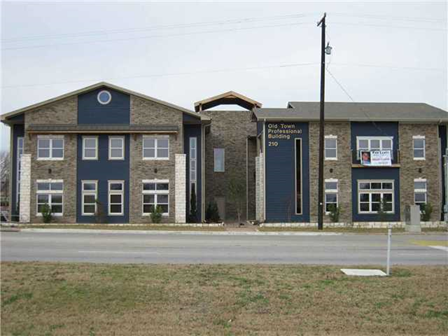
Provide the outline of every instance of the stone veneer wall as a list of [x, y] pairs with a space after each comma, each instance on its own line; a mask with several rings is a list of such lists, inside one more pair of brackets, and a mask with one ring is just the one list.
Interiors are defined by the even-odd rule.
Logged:
[[259, 153], [261, 154], [255, 158], [255, 165], [256, 183], [255, 187], [256, 193], [256, 220], [260, 221], [264, 221], [264, 193], [265, 189], [264, 182], [264, 166], [263, 153]]
[[[234, 178], [242, 180], [246, 190], [246, 146], [247, 136], [256, 136], [256, 123], [251, 121], [251, 116], [252, 112], [247, 110], [231, 111], [220, 111], [208, 110], [200, 113], [212, 117], [211, 132], [206, 135], [205, 146], [205, 190], [207, 201], [213, 200], [217, 197], [226, 197], [226, 221], [237, 219], [237, 213], [235, 205], [230, 200], [227, 194], [230, 181]], [[225, 148], [225, 173], [214, 172], [214, 148]], [[244, 201], [241, 220], [246, 220], [246, 203]]]
[[20, 223], [29, 223], [31, 216], [31, 210], [30, 203], [31, 199], [30, 195], [31, 189], [31, 154], [23, 154], [21, 157], [21, 171], [20, 194], [20, 210], [19, 219]]
[[[64, 135], [64, 159], [60, 161], [46, 160], [37, 160], [37, 135], [30, 135], [26, 134], [24, 138], [24, 154], [31, 154], [31, 192], [30, 196], [31, 218], [31, 222], [42, 222], [42, 217], [36, 216], [36, 180], [41, 179], [62, 179], [64, 182], [63, 207], [64, 215], [61, 217], [53, 217], [53, 222], [76, 223], [76, 185], [77, 167], [76, 163], [77, 153], [77, 142], [75, 134]], [[29, 111], [25, 113], [25, 133], [29, 125], [48, 124], [63, 124], [70, 125], [77, 124], [77, 97], [71, 97], [37, 109]]]
[[130, 207], [129, 212], [130, 216], [129, 223], [151, 223], [150, 216], [142, 216], [142, 180], [161, 179], [159, 180], [168, 179], [170, 191], [169, 198], [169, 217], [162, 217], [162, 222], [174, 223], [175, 219], [176, 199], [176, 169], [175, 160], [176, 154], [183, 154], [183, 114], [179, 111], [163, 105], [134, 96], [131, 96], [131, 124], [149, 125], [177, 125], [180, 132], [176, 135], [171, 134], [169, 137], [170, 141], [169, 146], [169, 160], [143, 160], [142, 155], [142, 135], [131, 135], [130, 140]]
[[[350, 122], [325, 122], [325, 135], [332, 135], [337, 136], [337, 160], [324, 160], [324, 179], [338, 179], [338, 200], [341, 211], [340, 218], [340, 222], [352, 222], [352, 187], [351, 189], [352, 173], [351, 134]], [[317, 217], [318, 211], [317, 207], [318, 187], [319, 157], [318, 158], [319, 148], [319, 123], [315, 122], [309, 122], [309, 131], [310, 175], [310, 222], [317, 222]], [[324, 222], [330, 222], [329, 215], [324, 215]], [[329, 172], [332, 168], [333, 172]]]
[[182, 223], [186, 223], [186, 154], [175, 154], [175, 170], [176, 168], [175, 177], [175, 198], [176, 202], [175, 207], [175, 222], [179, 224]]
[[[430, 124], [399, 124], [399, 131], [400, 159], [400, 183], [401, 219], [405, 218], [404, 214], [406, 205], [414, 204], [414, 179], [422, 178], [427, 180], [427, 186], [428, 190], [427, 199], [434, 209], [430, 220], [435, 221], [440, 220], [441, 208], [441, 194], [442, 196], [441, 175], [440, 150], [438, 132], [438, 125]], [[413, 137], [418, 135], [425, 136], [426, 144], [426, 160], [414, 160], [413, 155]], [[418, 169], [422, 170], [421, 174]]]

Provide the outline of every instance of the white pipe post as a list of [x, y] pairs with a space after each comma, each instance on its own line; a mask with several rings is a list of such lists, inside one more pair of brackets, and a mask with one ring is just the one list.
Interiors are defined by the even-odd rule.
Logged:
[[391, 224], [389, 224], [388, 229], [388, 238], [387, 255], [387, 267], [386, 272], [388, 277], [390, 274], [390, 263], [391, 245], [391, 237], [392, 229]]

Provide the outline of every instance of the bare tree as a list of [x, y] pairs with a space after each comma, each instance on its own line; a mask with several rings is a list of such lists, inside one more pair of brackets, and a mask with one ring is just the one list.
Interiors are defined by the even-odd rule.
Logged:
[[3, 204], [8, 197], [9, 193], [10, 170], [10, 157], [9, 152], [4, 151], [0, 153], [0, 193], [1, 203]]

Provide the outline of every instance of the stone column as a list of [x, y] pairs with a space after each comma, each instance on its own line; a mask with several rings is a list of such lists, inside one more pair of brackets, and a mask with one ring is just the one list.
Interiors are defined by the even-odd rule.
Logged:
[[261, 154], [255, 158], [256, 188], [256, 220], [261, 221], [265, 220], [264, 219], [264, 167], [263, 154], [259, 153]]
[[186, 154], [175, 154], [175, 223], [186, 223]]
[[31, 210], [30, 206], [31, 202], [31, 154], [21, 154], [21, 165], [20, 188], [20, 208], [19, 219], [20, 223], [29, 223], [30, 221]]

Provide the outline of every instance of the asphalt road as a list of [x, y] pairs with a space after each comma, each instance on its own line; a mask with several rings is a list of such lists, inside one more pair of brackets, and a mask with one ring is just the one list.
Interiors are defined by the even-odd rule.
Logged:
[[[171, 263], [175, 264], [194, 263], [230, 263], [234, 264], [253, 263], [298, 264], [368, 265], [384, 265], [386, 260], [387, 235], [368, 235], [346, 234], [334, 236], [273, 236], [186, 234], [162, 234], [100, 233], [1, 232], [1, 261], [44, 261], [114, 263]], [[391, 260], [393, 264], [420, 265], [448, 265], [448, 253], [445, 248], [438, 249], [422, 245], [446, 245], [448, 237], [445, 233], [435, 235], [393, 235]]]

